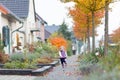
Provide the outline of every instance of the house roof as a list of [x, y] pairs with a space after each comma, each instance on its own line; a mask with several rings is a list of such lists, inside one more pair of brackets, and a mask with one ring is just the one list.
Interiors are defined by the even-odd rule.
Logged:
[[52, 34], [53, 33], [57, 31], [59, 31], [57, 30], [61, 27], [56, 25], [52, 24], [54, 25], [52, 25], [48, 26], [50, 25], [45, 26], [45, 30], [46, 30], [50, 33]]
[[0, 12], [1, 12], [6, 15], [7, 14], [9, 13], [7, 9], [1, 4], [0, 5]]
[[21, 22], [23, 22], [19, 19], [21, 18], [19, 18], [7, 8], [3, 5], [0, 3], [0, 10], [3, 14], [13, 18]]
[[44, 18], [40, 17], [37, 13], [35, 13], [36, 17], [41, 23], [46, 24], [48, 23], [44, 20], [42, 19]]
[[57, 32], [60, 27], [60, 26], [55, 25], [53, 25], [55, 24], [51, 25], [47, 26], [49, 25], [45, 26], [45, 39], [48, 39], [52, 33]]
[[17, 15], [18, 17], [22, 18], [26, 18], [28, 16], [29, 4], [29, 0], [0, 0], [0, 4], [1, 3], [5, 6], [11, 11]]

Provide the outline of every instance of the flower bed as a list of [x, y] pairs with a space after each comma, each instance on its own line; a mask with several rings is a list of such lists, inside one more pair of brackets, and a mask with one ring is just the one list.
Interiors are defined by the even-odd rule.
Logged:
[[48, 44], [37, 43], [32, 46], [33, 48], [34, 46], [34, 50], [32, 51], [29, 50], [29, 45], [25, 47], [24, 51], [20, 53], [16, 53], [8, 55], [8, 59], [7, 60], [3, 60], [3, 59], [7, 59], [3, 57], [3, 58], [0, 63], [3, 63], [1, 64], [0, 65], [0, 74], [5, 75], [3, 74], [8, 75], [41, 75], [49, 70], [59, 62], [57, 59], [57, 61], [53, 60], [56, 59], [57, 55], [57, 53], [56, 55], [57, 51], [56, 48], [55, 48]]
[[[5, 69], [1, 68], [0, 70], [0, 74], [3, 75], [30, 75], [39, 76], [37, 75], [41, 76], [48, 72], [49, 72], [50, 69], [53, 69], [51, 68], [55, 66], [60, 62], [58, 61], [53, 61], [52, 63], [41, 65], [43, 64], [38, 64], [37, 67], [39, 68], [35, 69]], [[5, 65], [1, 64], [3, 68], [3, 66]]]

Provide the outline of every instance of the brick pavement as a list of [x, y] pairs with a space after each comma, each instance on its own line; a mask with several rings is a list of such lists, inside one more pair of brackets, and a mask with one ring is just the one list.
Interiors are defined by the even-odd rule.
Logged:
[[79, 73], [78, 66], [78, 62], [76, 62], [77, 58], [77, 55], [74, 55], [72, 56], [67, 59], [67, 64], [68, 62], [66, 69], [65, 67], [63, 71], [63, 67], [62, 69], [61, 65], [59, 65], [53, 68], [50, 72], [43, 76], [28, 76], [30, 75], [25, 76], [11, 75], [0, 75], [0, 80], [81, 80], [80, 71]]

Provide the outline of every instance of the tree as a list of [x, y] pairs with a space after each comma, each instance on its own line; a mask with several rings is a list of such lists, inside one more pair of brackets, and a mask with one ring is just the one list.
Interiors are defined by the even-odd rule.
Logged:
[[[92, 31], [92, 16], [90, 12], [86, 10], [87, 11], [83, 10], [84, 9], [80, 6], [78, 5], [80, 4], [75, 4], [74, 8], [72, 10], [71, 8], [69, 13], [71, 17], [72, 15], [72, 17], [74, 21], [74, 25], [73, 29], [75, 36], [79, 39], [85, 40], [85, 42], [87, 37], [88, 43], [88, 53], [90, 50], [90, 38]], [[101, 23], [101, 19], [104, 15], [103, 16], [104, 12], [102, 9], [101, 11], [99, 11], [95, 12], [95, 16], [94, 14], [95, 18], [95, 26], [96, 26]], [[95, 33], [96, 35], [96, 32]]]
[[48, 42], [52, 43], [51, 44], [59, 49], [62, 45], [63, 46], [67, 49], [67, 44], [68, 44], [66, 39], [64, 38], [60, 35], [56, 33], [54, 33], [48, 40]]
[[68, 27], [65, 23], [64, 20], [63, 22], [60, 26], [60, 27], [58, 31], [59, 34], [62, 34], [65, 39], [70, 40], [71, 40], [71, 33], [72, 32], [68, 31]]
[[111, 34], [112, 40], [114, 43], [119, 43], [120, 45], [120, 27], [117, 29]]
[[92, 51], [94, 54], [95, 50], [95, 12], [101, 9], [102, 7], [103, 9], [103, 3], [102, 5], [103, 1], [104, 0], [85, 0], [87, 1], [81, 0], [76, 1], [82, 6], [80, 7], [82, 7], [89, 10], [91, 12], [92, 18]]
[[92, 51], [94, 54], [95, 50], [95, 12], [99, 10], [103, 7], [102, 4], [103, 6], [103, 1], [105, 0], [100, 1], [102, 0], [85, 0], [87, 1], [81, 0], [64, 0], [64, 2], [73, 1], [77, 3], [75, 4], [79, 4], [80, 8], [81, 6], [84, 11], [85, 9], [85, 13], [87, 10], [87, 13], [90, 12], [92, 16], [92, 39], [93, 37], [92, 42]]
[[104, 3], [105, 1], [104, 5], [105, 3], [105, 28], [104, 31], [105, 29], [104, 34], [104, 53], [105, 55], [108, 54], [108, 15], [109, 3], [113, 0], [105, 0]]
[[120, 27], [114, 31], [111, 35], [111, 38], [114, 43], [117, 44], [118, 47], [116, 47], [119, 54], [120, 52]]
[[93, 38], [93, 42], [92, 40], [93, 46], [92, 45], [93, 49], [94, 50], [92, 50], [94, 54], [95, 50], [95, 40], [94, 31], [95, 29], [93, 28], [95, 28], [94, 15], [95, 12], [104, 8], [105, 10], [105, 33], [104, 46], [105, 46], [104, 50], [105, 54], [109, 53], [106, 51], [108, 51], [107, 47], [108, 49], [108, 9], [109, 3], [110, 3], [114, 0], [61, 0], [62, 2], [66, 2], [73, 1], [77, 3], [78, 4], [80, 4], [80, 6], [87, 9], [91, 12], [92, 16], [92, 22], [93, 32], [92, 30], [93, 34], [92, 36]]

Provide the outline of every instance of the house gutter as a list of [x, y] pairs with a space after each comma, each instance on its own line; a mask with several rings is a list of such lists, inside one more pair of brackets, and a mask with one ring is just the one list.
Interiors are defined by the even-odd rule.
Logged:
[[35, 22], [36, 20], [36, 16], [35, 5], [35, 1], [33, 0], [33, 2], [34, 14]]

